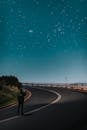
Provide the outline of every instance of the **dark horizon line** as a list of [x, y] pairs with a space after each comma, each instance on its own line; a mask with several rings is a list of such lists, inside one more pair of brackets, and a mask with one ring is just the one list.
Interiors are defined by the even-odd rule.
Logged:
[[48, 84], [52, 85], [50, 84], [58, 85], [62, 85], [75, 84], [87, 84], [87, 82], [67, 82], [63, 83], [65, 82], [58, 82], [60, 83], [56, 82], [52, 83], [54, 82], [20, 82], [23, 84]]

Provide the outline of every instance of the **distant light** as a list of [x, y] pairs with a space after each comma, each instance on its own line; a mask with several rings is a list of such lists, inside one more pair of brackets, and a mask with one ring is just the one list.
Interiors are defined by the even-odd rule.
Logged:
[[29, 33], [33, 33], [34, 31], [30, 29], [29, 32]]

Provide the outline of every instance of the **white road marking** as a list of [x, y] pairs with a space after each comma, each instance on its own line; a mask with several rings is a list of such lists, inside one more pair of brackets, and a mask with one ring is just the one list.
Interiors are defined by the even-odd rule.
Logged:
[[3, 120], [0, 120], [0, 123], [2, 123], [15, 119], [19, 118], [19, 116], [13, 116], [15, 117], [11, 117]]
[[57, 98], [53, 101], [50, 103], [46, 105], [41, 107], [34, 110], [32, 110], [28, 112], [24, 113], [26, 114], [24, 115], [31, 114], [38, 111], [43, 109], [49, 106], [58, 102], [61, 98], [61, 96], [58, 92], [51, 90], [40, 88], [41, 89], [42, 89], [55, 94], [57, 95]]
[[[57, 98], [55, 100], [48, 104], [39, 108], [37, 108], [28, 112], [27, 112], [23, 115], [31, 114], [38, 111], [43, 109], [49, 106], [58, 102], [61, 98], [61, 96], [58, 92], [51, 90], [41, 88], [37, 88], [37, 89], [41, 89], [55, 94], [57, 95]], [[0, 120], [0, 123], [2, 123], [15, 119], [20, 118], [20, 116], [13, 116], [15, 117], [11, 117], [3, 120]]]

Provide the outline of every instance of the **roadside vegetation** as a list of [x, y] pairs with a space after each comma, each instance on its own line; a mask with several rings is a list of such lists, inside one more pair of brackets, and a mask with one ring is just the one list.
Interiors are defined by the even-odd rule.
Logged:
[[0, 107], [8, 105], [15, 103], [16, 103], [18, 90], [20, 88], [21, 84], [18, 79], [17, 77], [13, 76], [1, 76], [0, 79]]

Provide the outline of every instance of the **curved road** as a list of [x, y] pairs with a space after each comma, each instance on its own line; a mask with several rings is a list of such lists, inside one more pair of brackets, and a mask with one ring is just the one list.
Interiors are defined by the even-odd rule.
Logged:
[[61, 88], [49, 88], [45, 87], [45, 89], [31, 88], [28, 87], [28, 86], [24, 86], [32, 92], [32, 95], [29, 101], [25, 102], [24, 109], [24, 111], [25, 115], [21, 117], [22, 116], [17, 116], [17, 106], [4, 109], [0, 109], [0, 130], [15, 130], [19, 129], [23, 130], [27, 129], [34, 130], [42, 130], [40, 129], [49, 130], [47, 129], [56, 130], [73, 130], [77, 129], [82, 130], [87, 130], [87, 95], [82, 93], [76, 92]]

